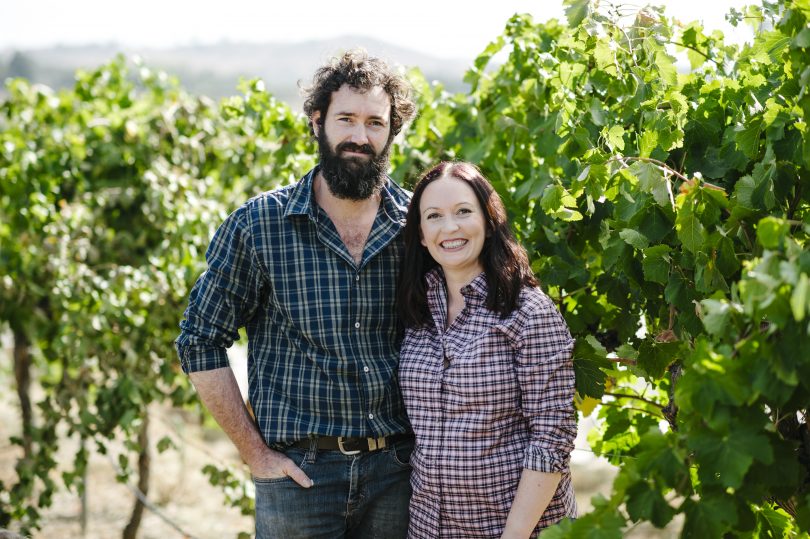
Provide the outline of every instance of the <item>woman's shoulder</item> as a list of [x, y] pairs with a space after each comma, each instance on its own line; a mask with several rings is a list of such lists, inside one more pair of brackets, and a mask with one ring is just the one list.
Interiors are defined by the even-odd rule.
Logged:
[[503, 326], [507, 328], [507, 333], [512, 335], [515, 339], [519, 340], [528, 334], [547, 331], [552, 328], [558, 328], [568, 335], [568, 326], [554, 301], [539, 287], [524, 286], [519, 297], [518, 306], [504, 321]]
[[524, 316], [530, 316], [553, 311], [558, 312], [557, 306], [549, 296], [538, 286], [524, 286], [521, 291], [516, 312]]

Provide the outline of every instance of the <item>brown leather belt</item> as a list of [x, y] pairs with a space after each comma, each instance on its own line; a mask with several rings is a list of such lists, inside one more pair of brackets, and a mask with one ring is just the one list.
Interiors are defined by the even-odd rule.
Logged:
[[[352, 455], [379, 450], [388, 447], [397, 442], [413, 438], [413, 433], [400, 433], [398, 434], [376, 438], [343, 437], [325, 436], [320, 436], [314, 437], [316, 444], [317, 450], [335, 450], [339, 451], [345, 455]], [[306, 438], [293, 443], [293, 447], [309, 449], [312, 438]]]

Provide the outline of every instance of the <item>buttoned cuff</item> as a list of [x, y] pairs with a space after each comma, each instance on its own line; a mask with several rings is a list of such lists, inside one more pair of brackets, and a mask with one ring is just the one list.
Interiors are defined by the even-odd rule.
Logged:
[[186, 346], [182, 347], [178, 347], [178, 353], [180, 358], [182, 370], [186, 373], [211, 370], [230, 366], [226, 350], [223, 348], [213, 348], [205, 347]]
[[527, 449], [522, 467], [535, 471], [547, 473], [562, 473], [568, 470], [570, 459], [570, 453], [563, 453], [546, 449], [542, 449], [531, 444]]

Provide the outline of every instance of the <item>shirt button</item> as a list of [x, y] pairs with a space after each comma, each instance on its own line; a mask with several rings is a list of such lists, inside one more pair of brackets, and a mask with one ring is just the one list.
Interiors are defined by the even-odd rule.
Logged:
[[358, 329], [360, 328], [360, 324], [359, 322], [355, 322], [354, 327]]
[[373, 413], [369, 413], [368, 416], [369, 419], [374, 419], [374, 417]]
[[361, 280], [360, 279], [359, 273], [358, 276], [357, 274], [355, 280], [357, 281]]
[[363, 370], [365, 371], [363, 372], [368, 372], [370, 371], [369, 367], [365, 366]]

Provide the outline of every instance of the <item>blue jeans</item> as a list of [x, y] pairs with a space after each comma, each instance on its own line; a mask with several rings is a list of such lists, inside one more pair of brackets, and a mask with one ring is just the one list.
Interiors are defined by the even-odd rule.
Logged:
[[403, 440], [386, 449], [349, 456], [336, 451], [319, 451], [313, 446], [307, 449], [293, 447], [283, 451], [313, 480], [314, 485], [308, 489], [302, 488], [290, 478], [269, 479], [253, 478], [256, 489], [256, 539], [312, 539], [316, 538], [397, 539], [406, 537], [408, 526], [408, 507], [411, 494], [410, 479], [411, 468], [409, 462], [414, 442], [410, 440]]

